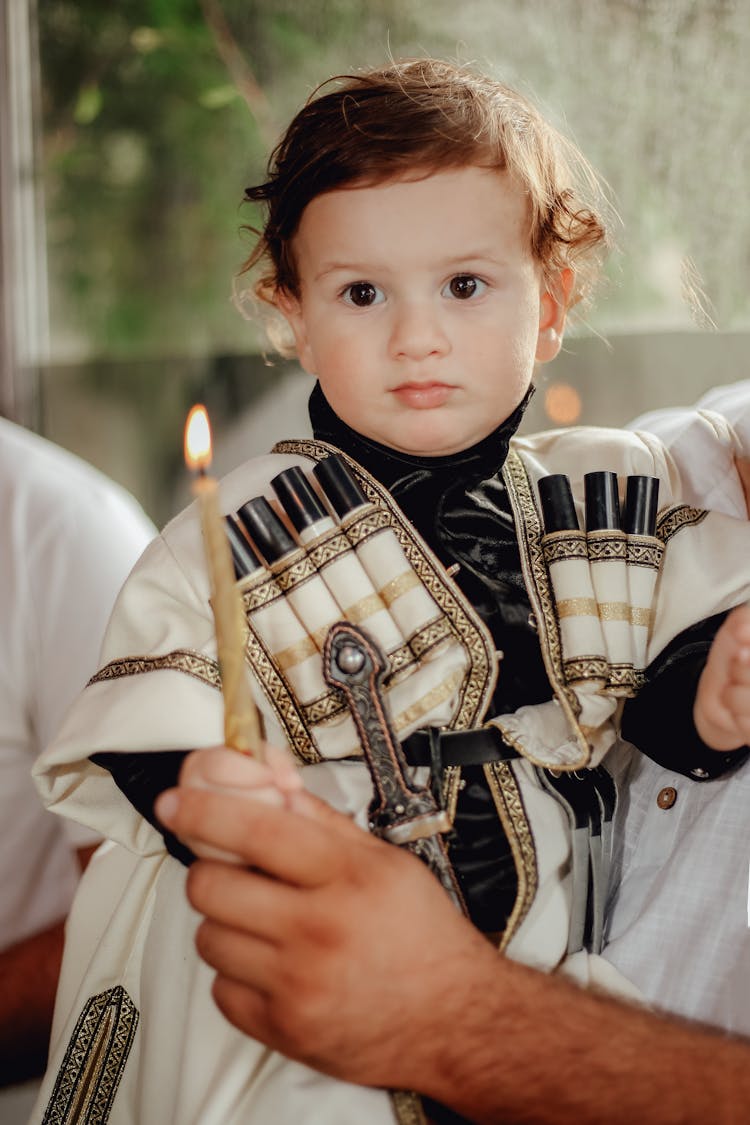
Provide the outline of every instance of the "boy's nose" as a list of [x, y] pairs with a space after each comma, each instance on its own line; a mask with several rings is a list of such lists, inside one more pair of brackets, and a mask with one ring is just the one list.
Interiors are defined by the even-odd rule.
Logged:
[[390, 352], [392, 357], [419, 360], [434, 354], [443, 355], [450, 351], [450, 344], [438, 310], [431, 306], [415, 303], [400, 307], [395, 313], [391, 328], [390, 343]]

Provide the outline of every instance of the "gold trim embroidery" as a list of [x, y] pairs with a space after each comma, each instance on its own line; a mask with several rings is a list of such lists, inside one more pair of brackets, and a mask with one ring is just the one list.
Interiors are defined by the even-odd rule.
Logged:
[[390, 667], [390, 671], [386, 677], [386, 685], [399, 677], [409, 668], [413, 666], [415, 662], [415, 655], [411, 643], [407, 642], [396, 649], [388, 653], [388, 660]]
[[116, 1093], [137, 1029], [139, 1013], [124, 988], [116, 986], [88, 1000], [76, 1024], [64, 1057], [41, 1125], [107, 1125]]
[[[259, 634], [251, 627], [248, 632], [245, 654], [255, 673], [255, 679], [287, 734], [293, 752], [303, 763], [316, 763], [322, 760], [311, 734], [304, 708], [298, 701]], [[242, 596], [247, 616], [248, 596], [246, 591]]]
[[488, 763], [483, 767], [503, 829], [509, 842], [517, 874], [518, 888], [515, 902], [501, 939], [499, 949], [504, 951], [529, 911], [538, 889], [538, 869], [535, 845], [518, 782], [509, 762]]
[[596, 617], [599, 615], [597, 602], [594, 598], [578, 597], [561, 599], [556, 602], [557, 613], [558, 619], [574, 616], [591, 616]]
[[393, 718], [393, 727], [397, 734], [426, 714], [438, 704], [446, 700], [458, 690], [464, 678], [462, 672], [458, 671], [452, 674], [410, 706]]
[[283, 650], [274, 653], [274, 660], [282, 671], [286, 671], [297, 666], [314, 655], [319, 654], [320, 650], [315, 642], [315, 638], [308, 635], [299, 641]]
[[309, 580], [316, 577], [316, 571], [307, 555], [301, 547], [279, 565], [270, 569], [279, 592], [283, 595]]
[[600, 619], [604, 621], [631, 621], [631, 608], [628, 602], [605, 602], [598, 602]]
[[588, 558], [591, 562], [602, 561], [620, 560], [624, 561], [627, 557], [627, 541], [624, 532], [615, 535], [594, 532], [587, 535]]
[[330, 723], [344, 715], [350, 713], [341, 693], [328, 692], [301, 706], [301, 712], [307, 725], [312, 726], [324, 725]]
[[548, 565], [555, 562], [582, 559], [588, 561], [588, 551], [585, 533], [579, 531], [568, 530], [544, 534], [542, 538], [542, 548], [545, 561]]
[[665, 544], [673, 536], [685, 527], [700, 524], [708, 514], [706, 510], [693, 507], [685, 504], [666, 509], [657, 519], [656, 536]]
[[278, 600], [283, 596], [276, 582], [275, 577], [268, 572], [264, 571], [252, 576], [247, 580], [238, 584], [246, 612], [254, 612], [269, 605]]
[[441, 792], [443, 806], [447, 813], [451, 826], [454, 823], [456, 812], [461, 779], [461, 766], [446, 766], [443, 771], [442, 787]]
[[392, 1106], [398, 1125], [429, 1125], [424, 1110], [421, 1099], [416, 1093], [409, 1091], [403, 1091], [389, 1090], [389, 1094]]
[[609, 662], [602, 656], [596, 655], [592, 656], [582, 656], [575, 658], [566, 659], [563, 664], [565, 680], [569, 683], [590, 680], [605, 682], [609, 675]]
[[573, 768], [584, 766], [591, 756], [591, 750], [578, 725], [577, 718], [580, 712], [580, 704], [574, 692], [564, 679], [562, 647], [558, 622], [542, 545], [542, 528], [529, 477], [521, 456], [511, 445], [503, 470], [503, 475], [514, 516], [520, 553], [522, 571], [536, 621], [542, 657], [550, 683], [575, 735], [581, 751], [581, 759]]
[[410, 637], [408, 641], [409, 648], [417, 660], [451, 636], [451, 626], [443, 615], [433, 622], [429, 623]]
[[632, 664], [610, 664], [607, 690], [608, 694], [623, 694], [623, 689], [628, 689], [627, 694], [634, 694], [644, 686], [646, 680], [644, 671], [635, 669]]
[[350, 552], [351, 546], [340, 525], [337, 526], [324, 533], [313, 545], [308, 545], [308, 556], [311, 560], [316, 570], [322, 570], [331, 563]]
[[211, 687], [221, 689], [221, 684], [218, 663], [214, 660], [192, 650], [178, 649], [159, 657], [133, 657], [116, 659], [103, 667], [88, 681], [87, 686], [102, 682], [159, 670], [173, 670], [190, 675]]
[[385, 605], [388, 607], [395, 601], [404, 594], [420, 585], [419, 579], [414, 571], [408, 571], [403, 574], [399, 575], [381, 587], [378, 591]]
[[343, 610], [343, 616], [346, 620], [355, 625], [360, 624], [375, 614], [384, 610], [384, 604], [378, 592], [365, 596]]
[[646, 536], [627, 535], [627, 560], [628, 564], [656, 570], [660, 568], [661, 562], [664, 552], [664, 543], [654, 537]]

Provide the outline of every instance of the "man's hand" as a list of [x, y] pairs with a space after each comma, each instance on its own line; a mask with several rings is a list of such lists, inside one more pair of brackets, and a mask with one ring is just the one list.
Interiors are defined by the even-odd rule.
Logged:
[[[178, 836], [238, 855], [252, 871], [205, 860], [192, 865], [188, 878], [188, 895], [193, 906], [206, 917], [195, 937], [199, 955], [218, 971], [213, 996], [226, 1018], [247, 1034], [322, 1071], [368, 1085], [415, 1086], [429, 1094], [436, 1085], [435, 1039], [471, 1000], [471, 978], [486, 982], [500, 960], [488, 942], [459, 914], [433, 876], [414, 857], [365, 833], [344, 817], [302, 791], [291, 794], [286, 808], [204, 790], [184, 789], [161, 796], [156, 812]], [[169, 800], [179, 793], [177, 811], [169, 811]]]
[[510, 1121], [554, 1125], [612, 1125], [722, 1122], [728, 1125], [747, 1120], [750, 1109], [750, 1046], [610, 1001], [501, 957], [455, 908], [432, 875], [413, 856], [366, 834], [350, 821], [300, 790], [283, 807], [202, 788], [168, 790], [157, 802], [157, 813], [173, 832], [239, 856], [252, 870], [201, 859], [187, 876], [190, 901], [205, 916], [196, 937], [199, 954], [217, 970], [213, 996], [228, 1019], [248, 1035], [323, 1072], [361, 1084], [418, 1090], [480, 1125], [501, 1125]]
[[707, 662], [700, 679], [695, 703], [694, 720], [699, 736], [710, 746], [719, 751], [733, 750], [750, 742], [750, 603], [737, 608], [730, 613], [714, 639]]
[[[227, 748], [219, 746], [194, 751], [185, 758], [180, 771], [179, 784], [181, 788], [203, 789], [282, 806], [288, 801], [290, 794], [302, 789], [300, 773], [288, 751], [263, 743], [263, 761]], [[216, 859], [237, 864], [245, 863], [242, 857], [220, 849], [198, 838], [180, 837], [185, 845], [199, 858]]]

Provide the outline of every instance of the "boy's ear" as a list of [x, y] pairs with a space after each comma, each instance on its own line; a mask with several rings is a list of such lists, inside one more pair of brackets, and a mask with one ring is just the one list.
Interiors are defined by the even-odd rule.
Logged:
[[542, 363], [549, 362], [557, 356], [562, 345], [566, 316], [572, 294], [575, 274], [571, 268], [563, 269], [547, 284], [541, 295], [540, 306], [540, 319], [536, 353], [537, 362]]
[[308, 339], [306, 326], [299, 299], [285, 289], [280, 288], [276, 290], [274, 303], [289, 325], [294, 337], [296, 354], [303, 368], [311, 375], [318, 376]]

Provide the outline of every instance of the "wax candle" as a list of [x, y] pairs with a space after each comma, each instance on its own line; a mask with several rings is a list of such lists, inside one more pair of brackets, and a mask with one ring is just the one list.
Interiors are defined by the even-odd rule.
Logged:
[[211, 436], [207, 412], [201, 404], [191, 408], [185, 428], [185, 461], [194, 474], [192, 490], [198, 502], [211, 591], [211, 606], [214, 619], [218, 658], [224, 703], [224, 739], [226, 746], [259, 757], [263, 751], [258, 713], [251, 692], [245, 667], [245, 651], [246, 626], [240, 592], [236, 585], [230, 548], [219, 503], [218, 481], [207, 472], [211, 462]]

